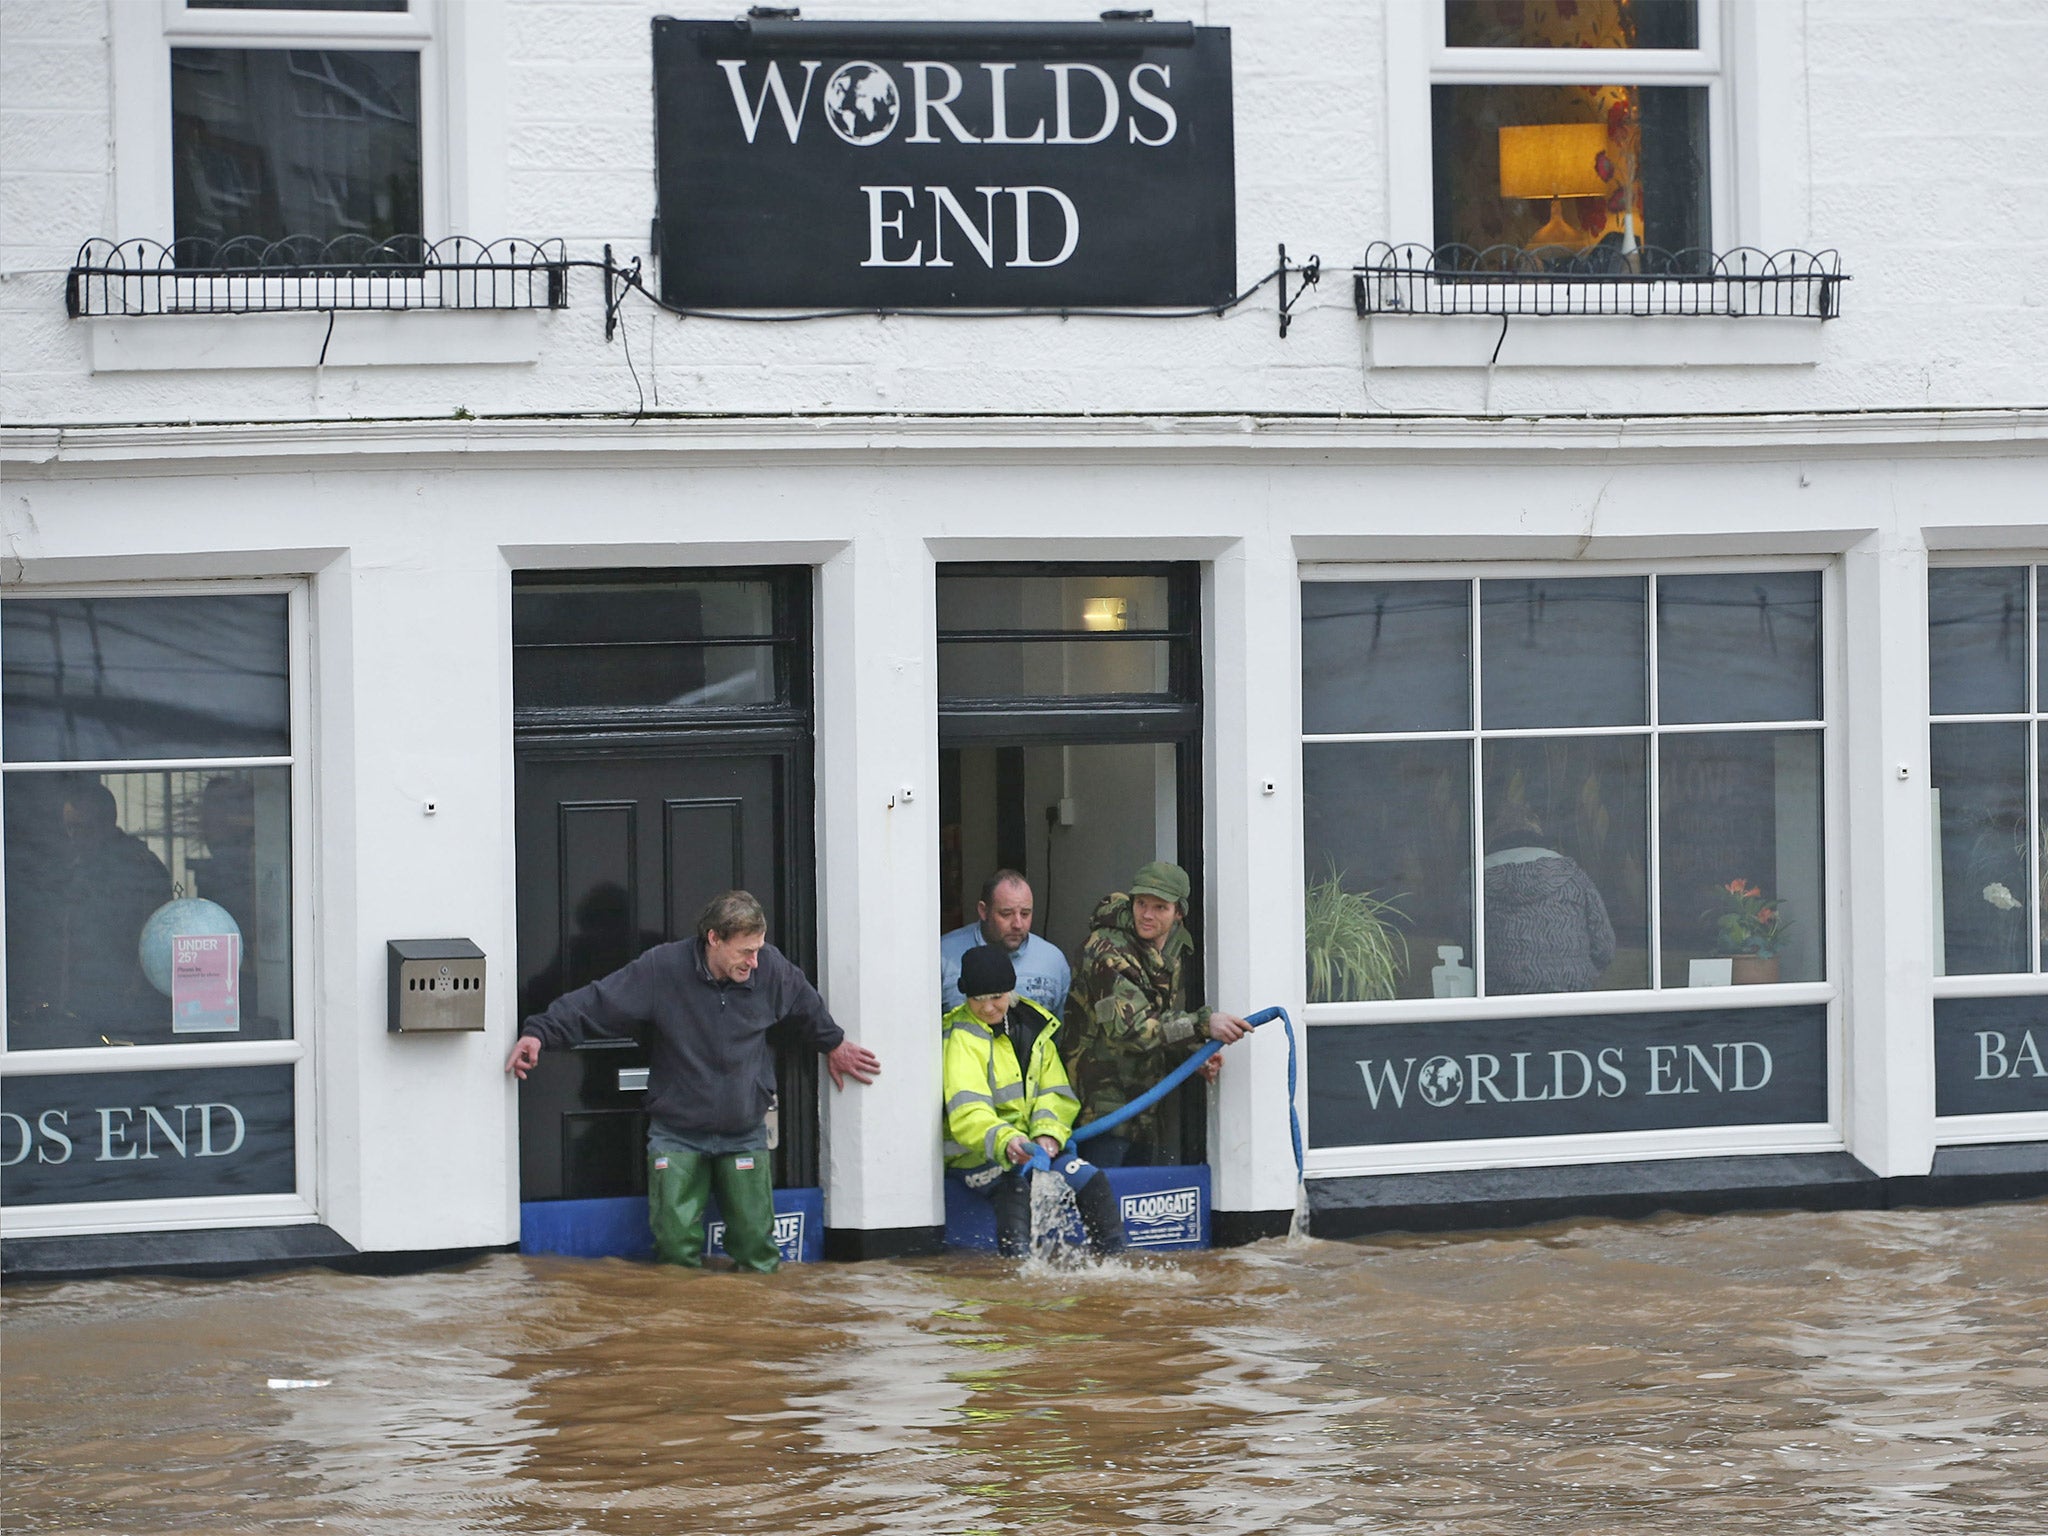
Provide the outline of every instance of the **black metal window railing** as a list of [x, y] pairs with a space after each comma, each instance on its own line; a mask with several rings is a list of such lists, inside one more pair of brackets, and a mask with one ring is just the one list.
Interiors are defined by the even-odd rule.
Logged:
[[66, 277], [65, 304], [71, 317], [355, 310], [371, 311], [565, 309], [570, 262], [562, 241], [509, 238], [486, 242], [456, 235], [434, 242], [403, 235], [380, 243], [354, 236], [323, 242], [308, 239], [157, 242], [145, 239], [86, 241]]
[[1772, 253], [1747, 247], [1720, 252], [1643, 247], [1626, 252], [1606, 243], [1581, 252], [1558, 248], [1435, 246], [1378, 242], [1369, 247], [1364, 262], [1353, 269], [1355, 306], [1358, 315], [1619, 316], [1768, 316], [1828, 320], [1838, 315], [1843, 275], [1838, 252], [1789, 250]]

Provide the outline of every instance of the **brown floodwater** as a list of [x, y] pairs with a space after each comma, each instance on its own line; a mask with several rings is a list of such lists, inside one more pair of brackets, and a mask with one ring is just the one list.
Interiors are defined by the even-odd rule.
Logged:
[[1575, 1222], [1503, 1233], [1348, 1242], [1300, 1240], [1074, 1271], [963, 1258], [790, 1268], [772, 1279], [621, 1263], [500, 1256], [409, 1278], [371, 1278], [312, 1271], [227, 1281], [125, 1280], [14, 1287], [0, 1304], [0, 1433], [6, 1473], [0, 1524], [8, 1532], [668, 1533], [1317, 1532], [2013, 1532], [2048, 1532], [2048, 1202], [1956, 1210]]

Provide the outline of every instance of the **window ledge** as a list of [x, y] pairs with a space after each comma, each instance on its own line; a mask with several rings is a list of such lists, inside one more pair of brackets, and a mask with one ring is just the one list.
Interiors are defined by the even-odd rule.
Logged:
[[1369, 364], [1376, 368], [1656, 368], [1814, 366], [1822, 358], [1822, 320], [1775, 316], [1439, 316], [1406, 314], [1368, 316], [1364, 321]]
[[317, 368], [341, 368], [385, 366], [524, 365], [538, 362], [541, 334], [540, 314], [526, 310], [441, 312], [416, 311], [130, 316], [86, 319], [90, 368], [94, 373]]

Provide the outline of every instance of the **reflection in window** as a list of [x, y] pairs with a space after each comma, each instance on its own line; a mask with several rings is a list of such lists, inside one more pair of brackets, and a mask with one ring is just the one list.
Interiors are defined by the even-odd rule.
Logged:
[[[7, 1043], [13, 1049], [290, 1037], [292, 1030], [290, 926], [291, 792], [290, 686], [285, 595], [252, 594], [190, 597], [10, 598], [0, 605], [5, 684], [4, 863]], [[281, 758], [276, 764], [207, 765], [206, 758]], [[68, 771], [57, 765], [95, 760], [92, 770]]]
[[1486, 730], [1637, 725], [1647, 723], [1647, 582], [1641, 577], [1482, 581], [1481, 668], [1482, 722]]
[[4, 706], [0, 706], [0, 735], [8, 762], [117, 760], [138, 758], [283, 756], [289, 752], [289, 693], [286, 666], [286, 598], [276, 594], [178, 598], [142, 597], [11, 600], [0, 607], [0, 668], [4, 670]]
[[171, 50], [174, 227], [178, 238], [220, 243], [242, 237], [267, 242], [298, 235], [321, 243], [352, 235], [373, 243], [422, 233], [420, 91], [420, 54], [414, 51], [205, 48]]
[[[1303, 584], [1304, 809], [1310, 921], [1334, 889], [1391, 905], [1410, 957], [1393, 990], [1312, 989], [1312, 1001], [1362, 1001], [1378, 996], [1512, 995], [1824, 980], [1823, 783], [1820, 574], [1808, 571]], [[1466, 656], [1461, 625], [1474, 596], [1480, 605], [1478, 654]], [[1650, 624], [1660, 640], [1656, 711], [1648, 685]], [[1475, 725], [1455, 705], [1476, 693], [1482, 705]], [[1475, 893], [1481, 942], [1473, 952]]]
[[1658, 578], [1659, 719], [1666, 723], [1698, 723], [1766, 719], [1818, 719], [1821, 711], [1820, 624], [1820, 578], [1816, 572], [1757, 572]]
[[1468, 582], [1387, 582], [1310, 583], [1302, 591], [1302, 655], [1304, 730], [1310, 734], [1465, 729], [1470, 725], [1470, 588]]
[[1931, 731], [1931, 775], [1938, 808], [1937, 871], [1943, 973], [1952, 975], [2027, 972], [2032, 934], [2029, 863], [2028, 727], [2020, 722], [1936, 724]]
[[1484, 746], [1483, 966], [1489, 995], [1648, 987], [1646, 736], [1495, 739]]
[[8, 1044], [14, 1050], [210, 1039], [278, 1039], [291, 1035], [289, 768], [154, 770], [105, 773], [19, 773], [8, 776], [4, 808]]
[[1470, 751], [1466, 741], [1310, 744], [1304, 748], [1304, 805], [1310, 923], [1309, 972], [1327, 980], [1310, 992], [1313, 1002], [1435, 996], [1440, 986], [1432, 972], [1450, 966], [1465, 968], [1457, 995], [1468, 995], [1474, 956], [1471, 877], [1472, 853]]
[[2008, 713], [2026, 710], [2028, 572], [2025, 566], [1982, 568], [1936, 568], [1929, 571], [1929, 685], [1931, 710], [1936, 715]]
[[1662, 962], [1667, 985], [1688, 985], [1696, 962], [1757, 961], [1763, 978], [1788, 982], [1824, 980], [1821, 739], [1818, 731], [1748, 732], [1666, 734], [1660, 741], [1660, 844]]
[[2040, 681], [2048, 638], [2048, 605], [2041, 602], [2044, 567], [2008, 566], [1935, 567], [1928, 576], [1928, 640], [1931, 760], [1937, 974], [2026, 974], [2048, 969], [2040, 908], [2048, 866], [2048, 786], [2041, 767], [2048, 748], [2048, 694]]

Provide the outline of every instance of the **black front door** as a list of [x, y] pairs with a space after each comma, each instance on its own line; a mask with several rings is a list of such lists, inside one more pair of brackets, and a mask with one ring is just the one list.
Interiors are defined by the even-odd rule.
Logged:
[[[807, 571], [721, 574], [680, 572], [519, 578], [514, 588], [515, 732], [519, 1008], [522, 1019], [660, 943], [692, 936], [697, 915], [708, 898], [728, 889], [749, 889], [767, 910], [770, 940], [808, 972], [812, 967]], [[520, 1094], [521, 1199], [530, 1201], [644, 1194], [647, 1050], [637, 1040], [545, 1052]], [[775, 1172], [778, 1186], [816, 1183], [817, 1059], [795, 1052], [778, 1061]]]

